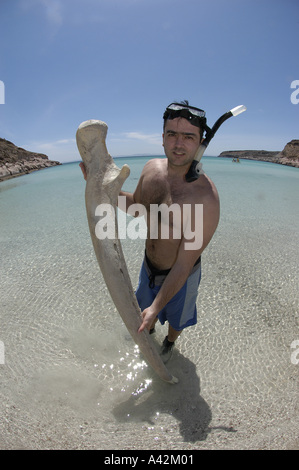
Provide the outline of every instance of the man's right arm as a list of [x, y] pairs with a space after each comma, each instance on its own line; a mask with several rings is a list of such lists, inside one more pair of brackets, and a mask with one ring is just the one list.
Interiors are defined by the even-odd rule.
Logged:
[[125, 212], [128, 212], [129, 207], [136, 202], [134, 200], [134, 195], [135, 194], [124, 191], [120, 191], [119, 196], [124, 197], [125, 197], [126, 203], [126, 205], [124, 206], [119, 206], [119, 208], [123, 210], [125, 209]]
[[[141, 200], [141, 190], [144, 170], [143, 170], [135, 190], [134, 193], [127, 192], [121, 190], [119, 196], [122, 196], [126, 198], [126, 202], [125, 209], [127, 213], [131, 205], [136, 204], [140, 204]], [[124, 204], [122, 208], [120, 209], [124, 210]]]
[[[120, 190], [119, 196], [125, 197], [126, 204], [125, 205], [121, 205], [120, 209], [125, 210], [125, 212], [128, 212], [128, 210], [131, 205], [136, 203], [136, 196], [138, 199], [138, 195], [140, 191], [140, 182], [139, 182], [136, 189], [134, 193], [127, 192], [125, 191]], [[83, 162], [80, 162], [79, 166], [80, 166], [83, 176], [85, 180], [87, 179], [87, 175], [85, 166]]]

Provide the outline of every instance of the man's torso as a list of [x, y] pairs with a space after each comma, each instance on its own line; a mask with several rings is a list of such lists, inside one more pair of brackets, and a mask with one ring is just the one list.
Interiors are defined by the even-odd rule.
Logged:
[[[148, 235], [146, 243], [146, 252], [153, 265], [160, 269], [167, 269], [172, 267], [176, 259], [179, 247], [183, 236], [184, 228], [184, 213], [187, 214], [187, 206], [193, 221], [196, 216], [197, 204], [204, 204], [204, 199], [216, 190], [210, 179], [203, 173], [198, 180], [192, 183], [187, 183], [182, 177], [168, 176], [167, 158], [164, 159], [155, 159], [151, 160], [146, 164], [142, 173], [136, 193], [137, 197], [137, 202], [143, 205], [147, 211], [147, 217]], [[159, 205], [160, 211], [157, 211]]]

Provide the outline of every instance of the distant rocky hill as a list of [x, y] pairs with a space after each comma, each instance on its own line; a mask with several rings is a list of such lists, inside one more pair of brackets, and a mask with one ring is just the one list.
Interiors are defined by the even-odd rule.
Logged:
[[5, 139], [0, 138], [0, 181], [21, 175], [52, 166], [60, 165], [60, 162], [49, 160], [46, 155], [32, 152], [16, 146], [11, 142]]
[[253, 150], [247, 150], [225, 151], [220, 154], [219, 157], [246, 159], [263, 161], [281, 164], [295, 167], [299, 168], [299, 140], [293, 140], [287, 144], [281, 152], [277, 151]]
[[286, 145], [282, 151], [278, 155], [279, 159], [280, 159], [279, 163], [292, 166], [299, 168], [299, 140], [293, 140], [287, 144]]

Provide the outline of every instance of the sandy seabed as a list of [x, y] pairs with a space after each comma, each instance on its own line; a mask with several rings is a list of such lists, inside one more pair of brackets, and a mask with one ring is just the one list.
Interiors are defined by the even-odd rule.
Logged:
[[[1, 282], [0, 339], [5, 347], [5, 359], [0, 366], [0, 449], [202, 450], [211, 449], [299, 449], [299, 409], [298, 402], [299, 354], [291, 346], [299, 337], [298, 310], [298, 269], [297, 218], [285, 213], [295, 199], [297, 188], [289, 195], [287, 186], [280, 192], [273, 209], [266, 192], [256, 188], [264, 188], [267, 176], [261, 175], [263, 185], [252, 186], [253, 177], [242, 180], [251, 187], [246, 188], [237, 215], [232, 208], [242, 189], [223, 191], [222, 220], [214, 238], [202, 257], [202, 277], [197, 303], [199, 324], [185, 330], [178, 340], [168, 368], [179, 380], [178, 384], [170, 385], [161, 381], [142, 359], [114, 307], [97, 265], [91, 244], [82, 203], [82, 189], [77, 185], [56, 184], [59, 176], [69, 175], [71, 169], [55, 168], [36, 176], [28, 176], [41, 191], [38, 197], [29, 184], [9, 194], [5, 225], [1, 226], [1, 255], [0, 276]], [[124, 241], [124, 251], [133, 285], [137, 285], [144, 246], [143, 241]], [[154, 341], [158, 349], [167, 333], [167, 327], [158, 325]], [[43, 180], [48, 174], [54, 190], [45, 192]], [[222, 164], [220, 183], [223, 173], [229, 167]], [[266, 166], [267, 173], [274, 168]], [[56, 205], [59, 198], [64, 204]]]
[[[63, 261], [52, 253], [50, 263], [47, 254], [21, 262], [18, 279], [12, 277], [3, 305], [10, 304], [10, 314], [2, 314], [1, 325], [5, 340], [5, 364], [1, 365], [0, 410], [0, 449], [100, 449], [109, 450], [140, 449], [147, 450], [254, 449], [299, 449], [298, 390], [299, 366], [291, 362], [291, 344], [296, 338], [296, 300], [295, 285], [288, 281], [288, 270], [280, 269], [281, 276], [280, 293], [271, 284], [271, 274], [281, 265], [278, 254], [267, 276], [251, 264], [241, 277], [242, 263], [238, 269], [231, 258], [224, 264], [217, 262], [216, 240], [209, 249], [209, 266], [203, 261], [203, 277], [198, 300], [198, 324], [184, 332], [178, 341], [168, 368], [180, 380], [176, 386], [161, 381], [145, 363], [115, 311], [91, 251], [87, 249], [86, 255], [75, 260], [76, 273], [72, 272], [79, 281], [75, 285], [67, 275], [70, 259], [66, 255]], [[127, 262], [136, 282], [142, 253], [142, 247], [134, 258]], [[158, 348], [167, 332], [166, 326], [158, 325], [154, 341]], [[61, 268], [54, 277], [57, 262]]]

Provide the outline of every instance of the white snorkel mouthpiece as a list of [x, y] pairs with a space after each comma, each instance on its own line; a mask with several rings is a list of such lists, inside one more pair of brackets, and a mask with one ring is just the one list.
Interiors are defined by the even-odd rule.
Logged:
[[242, 105], [240, 105], [230, 110], [230, 111], [234, 117], [235, 116], [236, 116], [240, 114], [245, 111], [247, 110], [246, 106]]

